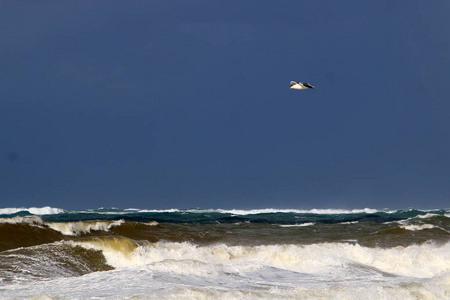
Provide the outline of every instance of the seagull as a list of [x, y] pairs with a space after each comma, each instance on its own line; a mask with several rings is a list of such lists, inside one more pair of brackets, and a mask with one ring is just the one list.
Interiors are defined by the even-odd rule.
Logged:
[[302, 82], [304, 83], [300, 82], [291, 81], [290, 84], [290, 89], [297, 89], [301, 90], [302, 89], [306, 89], [310, 88], [314, 89], [314, 86], [313, 86], [308, 83]]

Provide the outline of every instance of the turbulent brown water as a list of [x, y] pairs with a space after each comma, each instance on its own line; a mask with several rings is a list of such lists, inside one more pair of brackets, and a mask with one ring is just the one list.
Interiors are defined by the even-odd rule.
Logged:
[[[430, 282], [441, 287], [449, 281], [450, 210], [444, 209], [424, 211], [418, 210], [381, 211], [372, 209], [356, 210], [278, 210], [274, 209], [256, 210], [169, 210], [165, 211], [105, 209], [80, 211], [67, 211], [53, 208], [29, 209], [0, 209], [0, 297], [23, 298], [50, 294], [58, 297], [79, 298], [97, 297], [96, 293], [86, 289], [86, 284], [77, 286], [72, 297], [67, 293], [88, 276], [130, 284], [129, 273], [145, 271], [151, 273], [134, 292], [124, 293], [119, 284], [115, 293], [124, 297], [148, 295], [173, 297], [173, 291], [190, 285], [194, 294], [198, 290], [215, 297], [219, 286], [225, 287], [225, 294], [235, 295], [236, 289], [259, 297], [296, 296], [295, 290], [307, 289], [339, 287], [352, 295], [359, 285], [342, 286], [342, 280], [375, 284], [381, 282], [380, 291], [386, 292], [385, 285], [395, 286], [398, 291], [419, 293]], [[48, 284], [47, 290], [32, 292], [31, 287], [44, 282]], [[144, 288], [152, 282], [161, 289]], [[450, 293], [448, 286], [439, 289], [440, 293]], [[432, 287], [424, 289], [433, 295], [438, 292]], [[155, 274], [165, 279], [163, 284], [155, 278]], [[215, 276], [221, 283], [207, 282]], [[64, 279], [60, 285], [48, 283]]]

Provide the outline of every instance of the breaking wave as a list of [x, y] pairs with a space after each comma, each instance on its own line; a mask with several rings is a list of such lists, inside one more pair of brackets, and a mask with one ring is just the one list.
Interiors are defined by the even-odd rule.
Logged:
[[3, 298], [87, 299], [101, 296], [106, 299], [131, 298], [142, 299], [172, 299], [197, 297], [203, 299], [233, 299], [240, 298], [257, 299], [328, 298], [360, 299], [363, 292], [367, 299], [445, 299], [450, 293], [450, 214], [448, 209], [426, 211], [410, 209], [397, 211], [364, 209], [338, 210], [257, 209], [253, 210], [193, 209], [154, 210], [103, 208], [93, 210], [71, 211], [48, 207], [38, 208], [12, 208], [0, 210], [0, 283]]
[[34, 215], [43, 215], [56, 214], [60, 214], [65, 212], [65, 210], [59, 208], [55, 208], [47, 206], [46, 207], [42, 207], [40, 208], [36, 207], [24, 208], [1, 208], [0, 211], [0, 215], [7, 215], [16, 214], [20, 212], [27, 212]]
[[64, 223], [50, 222], [45, 224], [52, 229], [60, 232], [65, 235], [79, 235], [92, 232], [90, 231], [108, 231], [114, 226], [120, 226], [126, 221], [122, 220], [116, 221], [92, 221], [72, 222]]
[[[195, 245], [187, 242], [181, 243], [164, 242], [139, 244], [129, 239], [123, 238], [104, 238], [100, 239], [72, 242], [70, 244], [100, 251], [105, 255], [108, 264], [116, 268], [146, 268], [153, 269], [157, 267], [160, 271], [163, 267], [168, 272], [191, 272], [195, 275], [202, 273], [209, 274], [211, 266], [218, 269], [217, 274], [228, 273], [232, 268], [236, 271], [255, 271], [262, 268], [274, 268], [307, 274], [333, 274], [341, 276], [348, 271], [347, 277], [352, 275], [355, 269], [362, 269], [377, 273], [381, 276], [403, 276], [419, 278], [431, 278], [449, 271], [450, 259], [450, 243], [440, 246], [432, 244], [416, 245], [386, 249], [365, 247], [346, 243], [329, 243], [299, 246], [300, 245], [266, 245], [249, 247], [245, 246], [228, 246], [223, 244], [204, 246]], [[188, 264], [190, 268], [182, 267]]]

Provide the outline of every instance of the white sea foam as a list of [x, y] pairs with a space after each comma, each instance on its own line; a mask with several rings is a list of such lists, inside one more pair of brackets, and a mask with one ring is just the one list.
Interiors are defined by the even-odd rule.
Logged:
[[[368, 208], [347, 210], [345, 209], [313, 209], [309, 210], [293, 209], [279, 209], [275, 208], [253, 209], [246, 210], [238, 209], [197, 209], [199, 208], [191, 209], [163, 209], [159, 210], [155, 209], [146, 209], [128, 208], [121, 211], [95, 211], [96, 213], [107, 214], [124, 214], [132, 212], [139, 213], [218, 213], [238, 215], [250, 215], [254, 214], [277, 213], [287, 213], [310, 214], [336, 214], [371, 213], [375, 213], [380, 211], [380, 210]], [[392, 213], [397, 211], [387, 211], [383, 210], [383, 212]], [[94, 212], [90, 210], [83, 212], [89, 213]]]
[[[218, 299], [226, 300], [231, 299], [248, 299], [338, 299], [359, 300], [362, 296], [366, 300], [393, 299], [447, 299], [450, 288], [450, 275], [428, 281], [402, 280], [361, 282], [304, 284], [312, 279], [297, 275], [297, 284], [289, 282], [285, 283], [281, 277], [271, 281], [263, 276], [256, 278], [250, 276], [230, 276], [220, 279], [211, 278], [182, 276], [175, 278], [164, 273], [145, 270], [124, 269], [90, 274], [85, 276], [48, 281], [33, 285], [15, 285], [3, 290], [4, 298], [62, 299], [175, 299], [197, 299], [201, 300]], [[270, 275], [270, 269], [266, 274]]]
[[94, 240], [83, 243], [110, 252], [111, 256], [107, 258], [109, 263], [116, 264], [116, 270], [92, 273], [84, 276], [27, 283], [20, 283], [2, 286], [2, 297], [15, 298], [58, 299], [62, 298], [79, 299], [95, 298], [110, 299], [303, 299], [361, 299], [361, 294], [366, 299], [446, 299], [450, 291], [450, 243], [440, 247], [429, 244], [420, 246], [399, 247], [390, 249], [375, 249], [353, 245], [332, 243], [303, 246], [282, 245], [251, 247], [218, 245], [201, 247], [186, 243], [173, 243], [163, 242], [139, 246], [128, 239], [118, 239], [110, 243], [105, 240], [96, 245]]
[[[344, 243], [331, 243], [307, 245], [268, 245], [251, 247], [247, 246], [237, 246], [215, 245], [202, 247], [187, 243], [160, 242], [152, 244], [130, 246], [131, 240], [125, 239], [118, 241], [114, 241], [114, 245], [107, 243], [102, 244], [84, 240], [80, 245], [104, 251], [108, 263], [117, 268], [138, 268], [147, 267], [151, 269], [153, 263], [167, 261], [182, 261], [189, 260], [218, 266], [222, 268], [230, 266], [234, 268], [244, 265], [275, 268], [290, 271], [311, 274], [319, 274], [339, 272], [344, 268], [354, 265], [375, 269], [381, 272], [402, 276], [422, 278], [430, 278], [450, 269], [450, 243], [440, 246], [428, 244], [386, 249], [370, 248]], [[125, 247], [118, 247], [122, 242]]]
[[[161, 242], [153, 243], [136, 241], [123, 237], [101, 237], [56, 242], [65, 247], [78, 246], [101, 251], [108, 263], [117, 269], [87, 274], [82, 276], [32, 281], [1, 281], [1, 299], [205, 299], [361, 299], [361, 294], [366, 299], [447, 299], [450, 292], [450, 244], [436, 245], [430, 243], [385, 249], [364, 247], [355, 243], [323, 243], [308, 245], [285, 245], [233, 246], [220, 244], [201, 246], [188, 243]], [[0, 218], [3, 223], [28, 223], [34, 226], [47, 226], [69, 235], [74, 235], [94, 230], [109, 231], [121, 221], [90, 221], [67, 223], [46, 223], [38, 216]], [[236, 214], [266, 213], [272, 210], [169, 210], [171, 212], [228, 213]], [[407, 230], [423, 230], [438, 225], [422, 224], [426, 218], [416, 217], [414, 221], [408, 220], [399, 224]], [[273, 212], [319, 213], [318, 210], [273, 210]], [[109, 213], [138, 213], [144, 211], [137, 209], [109, 211]], [[340, 213], [353, 213], [360, 210], [345, 210]], [[313, 226], [312, 222], [293, 226]], [[334, 215], [337, 210], [325, 210]], [[168, 210], [158, 210], [153, 212], [170, 212]]]
[[24, 211], [27, 211], [32, 214], [37, 215], [59, 214], [65, 212], [63, 209], [50, 207], [48, 206], [44, 206], [46, 207], [33, 207], [27, 208], [21, 207], [23, 208], [1, 208], [0, 211], [0, 215], [4, 215], [13, 214]]
[[[4, 218], [0, 218], [0, 223], [17, 224], [24, 223], [33, 226], [42, 227], [46, 226], [67, 236], [73, 236], [91, 232], [92, 231], [108, 231], [115, 226], [119, 226], [125, 222], [124, 220], [110, 221], [91, 221], [69, 222], [45, 222], [38, 216], [14, 216], [16, 217]], [[154, 222], [142, 223], [151, 226], [155, 226], [159, 223], [152, 221]]]
[[428, 213], [424, 215], [418, 215], [417, 218], [424, 219], [430, 218], [433, 217], [438, 216], [438, 214]]
[[78, 235], [85, 233], [88, 233], [92, 231], [109, 231], [111, 227], [115, 226], [119, 226], [125, 222], [124, 220], [119, 220], [115, 221], [91, 221], [69, 222], [63, 222], [65, 223], [57, 222], [47, 222], [46, 225], [52, 229], [60, 232], [65, 235], [71, 236]]
[[15, 224], [17, 224], [24, 223], [29, 225], [41, 227], [44, 223], [40, 217], [36, 216], [23, 216], [25, 217], [18, 216], [14, 216], [16, 217], [6, 218], [0, 218], [0, 223]]
[[342, 222], [338, 224], [341, 224], [346, 225], [355, 224], [359, 223], [359, 221], [351, 221], [347, 222]]
[[[252, 209], [247, 210], [243, 209], [201, 209], [197, 208], [193, 209], [145, 209], [131, 208], [123, 209], [113, 208], [109, 209], [103, 208], [91, 209], [76, 211], [72, 211], [79, 213], [117, 214], [140, 213], [220, 213], [238, 215], [246, 215], [272, 213], [287, 213], [310, 214], [347, 214], [364, 213], [371, 214], [379, 212], [389, 213], [389, 214], [398, 212], [398, 210], [392, 210], [384, 209], [382, 210], [369, 208], [357, 209], [311, 209], [307, 210], [299, 209], [280, 209], [274, 208]], [[66, 210], [59, 208], [55, 208], [48, 206], [43, 207], [31, 207], [27, 208], [23, 207], [13, 208], [0, 208], [0, 215], [5, 215], [17, 213], [22, 211], [26, 211], [36, 215], [59, 214], [67, 212]], [[429, 212], [425, 215], [419, 215], [418, 218], [427, 218], [437, 215], [433, 213], [436, 210], [422, 210], [425, 212]], [[444, 216], [450, 217], [449, 213]]]
[[143, 210], [139, 210], [136, 212], [151, 213], [170, 213], [181, 212], [184, 210], [176, 209], [169, 209], [157, 210], [141, 209]]
[[374, 213], [379, 212], [379, 210], [367, 208], [363, 209], [355, 209], [351, 210], [339, 209], [313, 209], [309, 210], [291, 209], [284, 209], [268, 208], [263, 209], [252, 209], [248, 210], [230, 209], [231, 210], [223, 209], [197, 209], [187, 210], [187, 212], [196, 213], [226, 213], [236, 215], [248, 215], [257, 214], [280, 213], [287, 213], [310, 214], [342, 214], [365, 213]]
[[402, 228], [406, 230], [415, 231], [417, 231], [427, 229], [431, 229], [437, 227], [431, 224], [422, 224], [420, 225], [403, 225], [399, 227]]
[[306, 227], [315, 225], [315, 223], [311, 222], [308, 223], [296, 224], [289, 225], [291, 224], [287, 225], [281, 225], [281, 224], [278, 226], [283, 227], [287, 227], [285, 228], [292, 227]]
[[114, 209], [108, 210], [104, 208], [101, 208], [97, 210], [89, 209], [90, 210], [76, 211], [79, 213], [87, 213], [85, 214], [93, 213], [107, 215], [121, 215], [133, 213], [173, 213], [182, 212], [185, 210], [175, 209], [164, 209], [160, 210], [152, 209], [143, 209], [129, 208], [121, 210], [119, 209]]

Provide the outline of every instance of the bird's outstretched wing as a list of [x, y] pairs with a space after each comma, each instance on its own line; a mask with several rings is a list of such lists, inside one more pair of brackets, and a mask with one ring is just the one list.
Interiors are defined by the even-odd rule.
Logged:
[[302, 83], [305, 87], [312, 88], [314, 88], [314, 86], [313, 86], [308, 83]]

